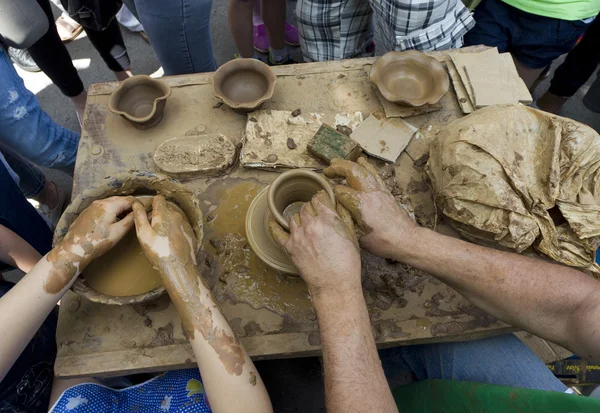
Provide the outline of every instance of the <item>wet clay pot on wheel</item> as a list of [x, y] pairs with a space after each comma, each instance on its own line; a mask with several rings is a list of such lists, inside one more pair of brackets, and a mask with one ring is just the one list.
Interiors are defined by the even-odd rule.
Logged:
[[247, 113], [259, 109], [265, 101], [269, 100], [273, 95], [276, 82], [276, 77], [272, 70], [264, 63], [255, 59], [245, 59], [242, 58], [229, 61], [220, 67], [215, 73], [213, 80], [213, 92], [215, 96], [220, 99], [235, 112], [242, 113]]
[[165, 82], [153, 79], [146, 75], [137, 75], [123, 81], [117, 89], [111, 94], [108, 106], [110, 111], [115, 114], [119, 115], [133, 124], [136, 128], [143, 129], [151, 128], [159, 123], [162, 119], [167, 99], [171, 94], [171, 89]]
[[251, 203], [246, 218], [246, 233], [250, 246], [260, 259], [273, 268], [290, 275], [298, 275], [298, 270], [291, 261], [287, 253], [272, 238], [269, 231], [269, 220], [273, 216], [283, 228], [289, 231], [288, 221], [295, 213], [300, 211], [302, 204], [311, 200], [314, 195], [321, 190], [325, 190], [334, 203], [335, 201], [334, 194], [327, 180], [317, 173], [303, 169], [298, 169], [283, 173], [268, 187], [262, 190]]
[[449, 91], [449, 77], [443, 65], [436, 59], [414, 50], [400, 52], [388, 52], [374, 63], [370, 72], [370, 80], [387, 101], [413, 106], [421, 106], [425, 104], [435, 104]]
[[[54, 235], [53, 246], [55, 246], [63, 239], [72, 223], [93, 201], [114, 196], [132, 195], [139, 197], [146, 195], [152, 196], [158, 194], [163, 195], [167, 201], [172, 203], [181, 209], [189, 221], [198, 241], [198, 249], [202, 245], [203, 233], [203, 220], [199, 202], [196, 196], [180, 183], [163, 175], [147, 172], [132, 172], [113, 175], [106, 178], [91, 186], [75, 197], [63, 214], [57, 225]], [[86, 280], [85, 271], [78, 277], [70, 289], [76, 293], [94, 302], [106, 304], [119, 305], [132, 304], [145, 302], [155, 299], [166, 292], [162, 285], [144, 293], [127, 296], [111, 296], [103, 294], [93, 289]], [[118, 245], [108, 252], [109, 255]]]

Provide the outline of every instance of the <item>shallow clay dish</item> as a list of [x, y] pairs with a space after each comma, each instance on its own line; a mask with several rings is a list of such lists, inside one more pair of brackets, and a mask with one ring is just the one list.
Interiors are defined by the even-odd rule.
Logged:
[[267, 199], [269, 187], [262, 189], [254, 199], [250, 205], [246, 217], [245, 228], [248, 241], [253, 251], [261, 260], [274, 269], [290, 275], [298, 275], [300, 274], [288, 255], [272, 238], [269, 231], [269, 222], [271, 215], [269, 211]]
[[[66, 209], [58, 223], [54, 234], [53, 245], [56, 246], [65, 236], [70, 226], [83, 210], [89, 206], [94, 200], [107, 198], [112, 196], [131, 195], [150, 195], [161, 194], [169, 201], [177, 205], [186, 215], [198, 239], [198, 248], [202, 245], [203, 233], [203, 220], [199, 202], [196, 196], [180, 183], [163, 175], [147, 172], [132, 172], [114, 175], [106, 178], [94, 185], [89, 187], [76, 197]], [[139, 303], [149, 301], [158, 297], [165, 293], [165, 289], [162, 285], [146, 293], [130, 296], [115, 297], [99, 293], [89, 286], [83, 274], [77, 278], [71, 289], [76, 293], [83, 296], [91, 301], [105, 304], [120, 305]]]
[[449, 78], [442, 64], [436, 59], [414, 50], [400, 52], [390, 51], [376, 61], [373, 65], [370, 72], [370, 81], [374, 84], [385, 99], [391, 102], [406, 104], [412, 106], [421, 106], [425, 104], [435, 104], [449, 91]]
[[276, 77], [267, 64], [255, 59], [245, 59], [241, 58], [229, 61], [220, 67], [215, 73], [213, 80], [213, 92], [216, 97], [220, 99], [233, 110], [240, 113], [247, 113], [258, 109], [263, 103], [271, 98], [273, 94], [276, 81]]
[[158, 124], [162, 119], [167, 98], [171, 95], [171, 89], [167, 84], [159, 80], [153, 79], [146, 75], [136, 75], [122, 82], [116, 90], [111, 94], [108, 106], [111, 112], [120, 116], [129, 121], [136, 127], [140, 129], [144, 129], [152, 127]]

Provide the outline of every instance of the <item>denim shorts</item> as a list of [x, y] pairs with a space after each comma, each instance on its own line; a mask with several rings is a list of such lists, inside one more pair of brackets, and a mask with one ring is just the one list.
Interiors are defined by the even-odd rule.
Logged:
[[580, 20], [574, 21], [569, 21], [531, 14], [511, 6], [500, 0], [483, 0], [476, 8], [474, 14], [476, 25], [464, 36], [464, 45], [468, 46], [481, 44], [498, 48], [500, 53], [509, 52], [521, 63], [525, 66], [534, 69], [540, 69], [548, 66], [558, 57], [570, 51], [575, 45], [578, 39], [585, 31], [589, 24]]

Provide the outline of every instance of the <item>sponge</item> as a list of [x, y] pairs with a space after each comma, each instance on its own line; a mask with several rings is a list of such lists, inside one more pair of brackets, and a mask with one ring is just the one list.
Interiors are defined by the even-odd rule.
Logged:
[[327, 125], [323, 123], [307, 146], [308, 152], [321, 159], [328, 162], [335, 158], [345, 159], [353, 161], [356, 161], [362, 152], [360, 145], [350, 138]]

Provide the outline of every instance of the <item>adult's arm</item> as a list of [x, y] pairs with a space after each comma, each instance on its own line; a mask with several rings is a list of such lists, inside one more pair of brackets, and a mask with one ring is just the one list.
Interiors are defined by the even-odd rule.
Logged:
[[347, 205], [362, 231], [361, 245], [372, 253], [402, 262], [432, 274], [452, 287], [484, 311], [501, 320], [563, 346], [589, 360], [600, 361], [600, 282], [581, 272], [567, 267], [516, 254], [494, 250], [442, 235], [415, 224], [397, 203], [373, 167], [362, 159], [359, 164], [347, 161], [336, 160], [324, 172], [330, 177], [345, 177], [349, 187], [340, 185], [335, 188], [336, 196], [343, 205]]
[[42, 255], [37, 251], [26, 241], [7, 227], [0, 225], [0, 261], [13, 267], [18, 268], [24, 272], [29, 272], [40, 259]]
[[51, 311], [84, 268], [94, 259], [103, 254], [116, 244], [133, 225], [133, 218], [131, 214], [117, 222], [117, 216], [131, 207], [132, 199], [115, 197], [100, 201], [96, 201], [77, 218], [62, 242], [45, 256], [13, 287], [0, 299], [0, 337], [0, 381], [3, 379]]
[[253, 363], [231, 328], [216, 302], [208, 285], [198, 272], [195, 253], [197, 241], [190, 225], [178, 210], [167, 203], [162, 196], [156, 196], [153, 200], [151, 223], [143, 206], [139, 202], [133, 205], [136, 229], [139, 240], [148, 259], [159, 271], [163, 282], [181, 318], [185, 333], [193, 349], [211, 407], [215, 413], [226, 412], [250, 412], [265, 413], [272, 412], [272, 406], [265, 387]]
[[291, 234], [287, 234], [274, 220], [270, 222], [270, 230], [276, 240], [287, 250], [308, 286], [318, 318], [324, 365], [326, 403], [328, 412], [398, 412], [382, 368], [375, 344], [361, 284], [361, 262], [353, 226], [349, 213], [343, 208], [335, 207], [324, 192], [319, 192], [311, 202], [303, 205], [300, 214], [290, 221]]

